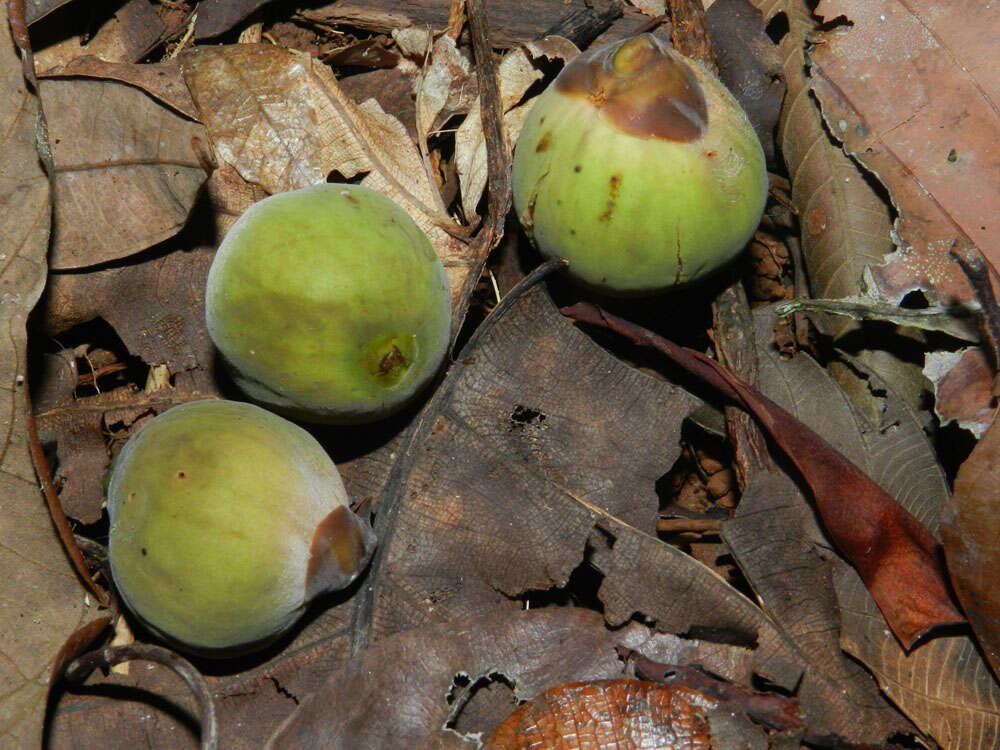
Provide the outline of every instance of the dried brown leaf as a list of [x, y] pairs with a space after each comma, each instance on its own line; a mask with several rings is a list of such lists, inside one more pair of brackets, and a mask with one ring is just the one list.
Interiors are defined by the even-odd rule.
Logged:
[[122, 258], [141, 251], [176, 234], [186, 222], [206, 174], [192, 146], [192, 138], [206, 139], [204, 128], [164, 107], [135, 87], [111, 81], [47, 79], [40, 84], [47, 116], [56, 170], [53, 240], [49, 263], [53, 269], [80, 268]]
[[64, 65], [54, 67], [39, 74], [39, 78], [80, 77], [113, 80], [132, 85], [141, 89], [162, 103], [193, 120], [197, 120], [198, 115], [190, 94], [184, 82], [179, 65], [176, 61], [140, 64], [109, 62], [94, 56], [85, 56], [72, 59]]
[[970, 431], [978, 438], [990, 428], [996, 414], [993, 392], [994, 371], [985, 351], [977, 346], [956, 351], [928, 352], [925, 356], [924, 374], [933, 385], [935, 401], [934, 409], [942, 425], [954, 420], [961, 427]]
[[50, 184], [40, 165], [36, 143], [39, 103], [23, 79], [21, 62], [7, 30], [7, 4], [0, 6], [0, 158], [0, 287], [0, 324], [5, 332], [0, 347], [0, 388], [4, 393], [0, 416], [3, 429], [0, 444], [0, 568], [4, 571], [0, 595], [0, 682], [4, 687], [0, 701], [0, 744], [10, 747], [40, 747], [51, 663], [67, 637], [93, 616], [84, 603], [84, 590], [66, 558], [39, 489], [29, 451], [25, 406], [27, 317], [43, 291], [46, 275], [45, 261], [50, 222]]
[[[671, 654], [686, 664], [700, 661], [708, 668], [737, 680], [744, 667], [740, 649], [656, 634], [635, 622], [618, 631], [606, 630], [598, 613], [571, 607], [532, 612], [513, 612], [507, 617], [485, 617], [415, 629], [387, 638], [332, 672], [320, 690], [305, 701], [270, 740], [267, 748], [311, 746], [333, 748], [421, 747], [442, 742], [456, 732], [471, 738], [475, 732], [490, 732], [511, 711], [514, 699], [530, 700], [552, 686], [572, 680], [592, 680], [619, 677], [624, 669], [614, 649], [619, 643], [656, 659]], [[509, 687], [487, 696], [480, 686], [493, 680]], [[484, 698], [503, 712], [487, 712], [474, 704]], [[478, 722], [467, 715], [476, 707]], [[370, 679], [373, 674], [385, 675], [388, 679]]]
[[679, 750], [712, 744], [710, 710], [718, 706], [718, 701], [689, 688], [625, 679], [621, 680], [563, 684], [524, 704], [487, 738], [483, 746], [484, 750], [529, 750], [540, 747], [552, 750], [575, 750], [592, 747], [615, 747], [630, 748], [655, 747], [664, 750]]
[[[910, 278], [895, 276], [900, 282], [937, 293], [944, 301], [972, 299], [963, 278], [947, 254], [954, 242], [977, 247], [996, 266], [1000, 266], [1000, 223], [994, 219], [1000, 211], [1000, 153], [996, 148], [996, 134], [1000, 126], [1000, 78], [990, 61], [1000, 29], [1000, 10], [971, 0], [950, 4], [944, 13], [938, 3], [929, 1], [869, 3], [861, 0], [823, 0], [815, 12], [827, 20], [843, 16], [851, 20], [851, 27], [837, 29], [810, 55], [818, 73], [814, 85], [833, 133], [889, 188], [900, 215], [897, 230], [904, 253], [876, 275], [876, 280], [889, 279], [895, 264], [902, 263]], [[895, 285], [885, 295], [907, 288]]]
[[954, 494], [943, 510], [942, 533], [949, 571], [957, 593], [994, 675], [1000, 675], [1000, 591], [996, 584], [996, 572], [1000, 564], [1000, 548], [997, 544], [1000, 531], [1000, 426], [988, 430], [961, 468], [956, 478]]
[[453, 235], [462, 229], [445, 214], [440, 194], [406, 128], [372, 98], [359, 105], [342, 92], [330, 69], [304, 55], [273, 45], [238, 45], [197, 48], [181, 56], [185, 78], [219, 158], [233, 166], [246, 181], [256, 183], [270, 193], [295, 189], [325, 181], [333, 171], [348, 179], [367, 172], [361, 184], [389, 196], [409, 211], [414, 220], [426, 232], [444, 264], [451, 284], [453, 311], [462, 309], [468, 277], [478, 273], [479, 261], [466, 243]]
[[[792, 180], [792, 197], [799, 214], [803, 253], [813, 296], [827, 298], [853, 297], [861, 293], [864, 270], [871, 265], [879, 265], [892, 250], [888, 209], [856, 165], [829, 137], [809, 88], [804, 50], [807, 38], [816, 31], [816, 23], [803, 0], [753, 0], [768, 22], [781, 12], [787, 18], [789, 30], [779, 43], [787, 91], [779, 126], [778, 142]], [[818, 322], [828, 332], [839, 335], [854, 327], [849, 321], [819, 318]]]
[[90, 55], [109, 62], [122, 63], [136, 63], [147, 55], [165, 35], [166, 28], [154, 5], [144, 0], [128, 0], [112, 13], [94, 34], [83, 28], [79, 33], [35, 52], [36, 70], [40, 71], [69, 63], [76, 58]]

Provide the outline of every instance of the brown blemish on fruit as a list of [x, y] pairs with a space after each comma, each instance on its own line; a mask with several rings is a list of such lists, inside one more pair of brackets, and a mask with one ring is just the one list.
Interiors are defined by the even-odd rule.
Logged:
[[578, 56], [566, 66], [556, 79], [555, 89], [566, 96], [586, 98], [613, 126], [633, 136], [687, 142], [700, 138], [707, 128], [708, 120], [707, 104], [700, 83], [688, 62], [664, 43], [650, 34], [642, 34], [632, 38], [592, 49]]
[[367, 554], [363, 539], [353, 516], [346, 506], [341, 505], [328, 514], [316, 527], [311, 544], [305, 584], [308, 597], [347, 581], [359, 572], [367, 561]]
[[405, 369], [409, 364], [403, 354], [398, 347], [394, 345], [391, 350], [383, 356], [379, 363], [377, 374], [381, 377], [390, 377], [397, 371], [401, 369]]
[[536, 153], [542, 153], [546, 151], [551, 147], [552, 139], [551, 131], [547, 131], [540, 140], [535, 149]]
[[176, 475], [177, 479], [184, 479], [186, 478], [186, 474], [182, 471], [178, 471]]
[[617, 199], [622, 181], [622, 175], [618, 174], [613, 174], [609, 180], [609, 193], [612, 200]]
[[343, 194], [346, 200], [354, 205], [358, 205], [359, 203], [358, 199], [353, 195], [348, 192], [344, 192]]

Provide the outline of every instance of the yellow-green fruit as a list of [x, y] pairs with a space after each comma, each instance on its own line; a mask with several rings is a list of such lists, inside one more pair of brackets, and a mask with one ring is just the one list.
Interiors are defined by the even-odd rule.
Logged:
[[300, 427], [258, 406], [232, 401], [205, 400], [174, 407], [141, 428], [124, 446], [113, 467], [108, 487], [110, 526], [109, 555], [113, 578], [125, 604], [157, 634], [187, 650], [208, 655], [229, 655], [265, 645], [292, 625], [315, 595], [347, 586], [365, 567], [375, 546], [375, 536], [368, 523], [351, 512], [338, 470], [316, 440]]
[[767, 176], [763, 150], [743, 110], [721, 83], [701, 65], [678, 54], [654, 36], [647, 34], [592, 49], [571, 61], [535, 103], [520, 134], [513, 163], [514, 204], [521, 223], [543, 255], [568, 260], [570, 273], [586, 284], [610, 293], [633, 294], [659, 291], [703, 278], [737, 256], [759, 224], [767, 194]]
[[293, 418], [330, 423], [358, 423], [382, 418], [402, 407], [437, 373], [449, 343], [451, 316], [449, 288], [443, 265], [423, 232], [400, 206], [378, 193], [356, 185], [324, 184], [268, 197], [246, 210], [226, 235], [210, 268], [206, 292], [206, 317], [208, 332], [230, 367], [237, 385], [256, 402]]

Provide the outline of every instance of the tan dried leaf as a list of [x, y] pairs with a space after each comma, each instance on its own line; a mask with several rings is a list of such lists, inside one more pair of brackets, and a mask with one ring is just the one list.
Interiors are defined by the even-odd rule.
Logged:
[[979, 438], [993, 423], [996, 410], [993, 404], [993, 368], [985, 351], [979, 347], [968, 347], [956, 351], [926, 352], [923, 373], [932, 384], [935, 398], [934, 409], [943, 425], [953, 421]]
[[404, 207], [427, 234], [445, 266], [451, 287], [453, 311], [461, 309], [469, 277], [478, 272], [478, 263], [467, 243], [453, 236], [463, 230], [445, 213], [440, 194], [413, 140], [398, 119], [384, 111], [373, 98], [358, 105], [340, 89], [330, 69], [305, 55], [273, 45], [239, 45], [197, 48], [182, 55], [182, 67], [186, 81], [220, 159], [231, 164], [246, 181], [257, 183], [271, 194], [322, 182], [334, 171], [348, 179], [367, 172], [361, 184], [385, 194]]
[[424, 140], [454, 114], [468, 111], [477, 97], [478, 89], [475, 73], [468, 58], [458, 50], [454, 39], [444, 34], [434, 42], [429, 62], [415, 83], [416, 95], [416, 125], [419, 136]]
[[643, 13], [654, 18], [663, 15], [665, 12], [666, 4], [665, 0], [628, 0], [630, 4], [635, 7]]
[[50, 224], [50, 187], [39, 163], [35, 135], [39, 105], [22, 78], [21, 63], [7, 31], [7, 5], [0, 8], [0, 108], [0, 244], [0, 324], [5, 332], [0, 345], [0, 388], [3, 392], [0, 421], [3, 427], [0, 443], [0, 570], [4, 571], [0, 588], [0, 669], [0, 745], [7, 747], [41, 747], [50, 664], [67, 637], [91, 617], [84, 605], [84, 590], [67, 561], [40, 492], [29, 453], [24, 393], [27, 377], [25, 324], [29, 313], [41, 295], [46, 276], [45, 260]]
[[67, 64], [76, 58], [91, 55], [110, 62], [135, 63], [144, 57], [162, 38], [166, 29], [154, 5], [144, 0], [130, 0], [116, 9], [113, 15], [94, 33], [89, 29], [81, 28], [79, 33], [40, 50], [35, 53], [35, 71], [46, 70], [55, 66]]
[[49, 264], [54, 269], [79, 268], [125, 257], [148, 248], [176, 234], [185, 223], [207, 174], [192, 146], [192, 139], [205, 140], [205, 128], [160, 105], [136, 87], [108, 80], [47, 79], [40, 84], [48, 122], [56, 171], [53, 240]]
[[[543, 77], [532, 61], [542, 58], [567, 62], [580, 53], [574, 44], [561, 37], [551, 36], [536, 42], [529, 42], [509, 52], [501, 62], [498, 72], [501, 101], [504, 112], [504, 127], [508, 148], [512, 150], [533, 102], [529, 101], [514, 109], [531, 85]], [[463, 211], [467, 217], [473, 216], [486, 185], [488, 174], [486, 148], [478, 97], [457, 132], [455, 140], [455, 160], [460, 181]]]

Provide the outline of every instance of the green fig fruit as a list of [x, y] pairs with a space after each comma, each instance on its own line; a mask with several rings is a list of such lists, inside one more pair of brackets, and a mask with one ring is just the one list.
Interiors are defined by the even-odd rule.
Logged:
[[146, 424], [126, 444], [114, 463], [108, 484], [109, 552], [112, 575], [123, 602], [155, 633], [183, 649], [208, 656], [226, 656], [261, 648], [290, 627], [317, 594], [346, 587], [365, 567], [375, 547], [375, 535], [368, 523], [352, 512], [337, 468], [314, 438], [298, 425], [252, 404], [207, 399], [174, 407]]
[[206, 286], [206, 317], [208, 332], [230, 368], [237, 385], [254, 401], [287, 416], [308, 421], [345, 424], [375, 421], [401, 408], [434, 377], [444, 359], [450, 336], [451, 314], [449, 288], [443, 265], [423, 232], [403, 209], [381, 194], [357, 185], [324, 184], [268, 197], [250, 207], [227, 233], [214, 259]]
[[767, 195], [768, 182], [763, 150], [743, 110], [722, 84], [700, 64], [684, 57], [650, 34], [644, 34], [589, 50], [571, 61], [533, 105], [518, 139], [513, 164], [514, 204], [523, 228], [544, 256], [568, 260], [568, 272], [583, 283], [605, 292], [624, 295], [656, 292], [702, 279], [738, 255], [760, 222]]

